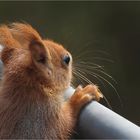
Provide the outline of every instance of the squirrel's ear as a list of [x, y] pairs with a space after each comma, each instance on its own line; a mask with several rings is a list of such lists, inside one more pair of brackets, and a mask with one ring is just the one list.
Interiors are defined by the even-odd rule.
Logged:
[[32, 56], [34, 59], [35, 60], [41, 63], [45, 63], [47, 59], [49, 56], [49, 54], [43, 43], [42, 39], [39, 34], [31, 25], [22, 23], [11, 23], [13, 24], [9, 25], [10, 31], [12, 35], [20, 44], [28, 47], [28, 45], [31, 52]]
[[44, 64], [46, 63], [49, 56], [49, 53], [46, 49], [44, 45], [45, 44], [40, 43], [42, 42], [33, 41], [33, 43], [32, 41], [29, 47], [33, 58], [33, 59], [38, 62]]
[[40, 40], [41, 38], [39, 34], [31, 25], [22, 23], [11, 23], [13, 24], [9, 24], [8, 26], [11, 33], [14, 39], [18, 41], [21, 45], [25, 45], [23, 44], [27, 45], [34, 40]]
[[18, 41], [22, 47], [26, 47], [27, 48], [29, 47], [33, 60], [37, 60], [35, 61], [42, 63], [46, 63], [47, 58], [49, 57], [49, 53], [45, 47], [45, 44], [44, 46], [43, 41], [39, 34], [31, 25], [22, 23], [13, 23], [8, 26], [12, 35], [14, 39]]
[[11, 54], [14, 49], [14, 48], [19, 47], [19, 43], [15, 40], [13, 39], [12, 35], [9, 30], [9, 29], [6, 25], [2, 25], [1, 27], [0, 25], [0, 55], [1, 59], [5, 64], [9, 58], [10, 58]]

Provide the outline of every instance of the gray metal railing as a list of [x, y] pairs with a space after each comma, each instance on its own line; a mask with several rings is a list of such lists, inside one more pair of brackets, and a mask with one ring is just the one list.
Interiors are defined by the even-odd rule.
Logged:
[[[86, 106], [85, 106], [81, 112], [79, 119], [78, 128], [80, 135], [81, 138], [90, 139], [96, 138], [103, 139], [140, 139], [140, 127], [134, 124], [123, 117], [112, 111], [99, 103], [95, 101], [93, 101]], [[65, 91], [65, 99], [70, 97], [74, 92], [74, 89], [71, 87]]]

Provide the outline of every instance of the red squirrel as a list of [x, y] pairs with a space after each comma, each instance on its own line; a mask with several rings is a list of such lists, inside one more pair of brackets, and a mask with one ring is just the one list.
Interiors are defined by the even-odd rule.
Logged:
[[22, 23], [13, 23], [9, 25], [0, 25], [0, 43], [3, 47], [2, 51], [0, 55], [2, 61], [4, 65], [4, 69], [3, 76], [0, 93], [0, 139], [63, 139], [69, 139], [77, 120], [78, 115], [82, 107], [93, 99], [99, 101], [102, 95], [96, 85], [88, 85], [85, 87], [78, 86], [70, 99], [64, 102], [63, 95], [64, 90], [70, 86], [72, 78], [72, 57], [70, 53], [61, 45], [50, 40], [46, 40], [42, 38], [39, 34], [31, 25]]

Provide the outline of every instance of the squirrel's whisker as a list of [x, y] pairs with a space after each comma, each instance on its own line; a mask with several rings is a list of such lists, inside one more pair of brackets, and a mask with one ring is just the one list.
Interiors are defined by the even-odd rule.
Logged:
[[86, 65], [77, 65], [78, 67], [85, 68], [85, 66], [87, 67], [86, 68], [92, 71], [96, 71], [101, 73], [108, 77], [109, 78], [117, 84], [117, 81], [110, 75], [104, 71], [100, 69], [102, 68], [98, 67], [90, 66]]
[[[105, 95], [103, 95], [104, 99], [106, 102], [109, 108], [112, 109], [112, 107]], [[101, 79], [98, 78], [95, 74], [89, 73], [91, 75], [97, 78], [103, 85], [104, 86], [105, 86]], [[80, 72], [78, 74], [81, 72], [82, 73], [86, 74], [84, 71], [80, 70], [79, 69]], [[74, 69], [78, 70], [78, 66], [77, 68]], [[84, 81], [86, 80], [82, 78]], [[85, 76], [84, 75], [84, 77], [85, 77]], [[88, 78], [88, 80], [89, 80], [89, 79]], [[86, 81], [87, 83], [87, 80]], [[93, 83], [92, 82], [92, 84], [93, 84]]]
[[83, 80], [76, 71], [73, 70], [73, 73], [78, 79], [82, 84], [84, 84], [82, 80]]
[[96, 76], [97, 76], [103, 80], [111, 87], [112, 87], [112, 88], [115, 92], [120, 102], [121, 106], [123, 106], [121, 98], [118, 92], [117, 91], [117, 90], [112, 83], [110, 83], [107, 79], [100, 75], [92, 71], [93, 72], [89, 71], [90, 70], [83, 70], [85, 71], [89, 72], [87, 73], [91, 72], [91, 73], [96, 74]]

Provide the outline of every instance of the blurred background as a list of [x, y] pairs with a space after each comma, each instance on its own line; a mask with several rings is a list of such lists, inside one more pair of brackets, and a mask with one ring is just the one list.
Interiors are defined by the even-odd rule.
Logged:
[[[64, 45], [72, 54], [73, 56], [75, 66], [78, 70], [79, 78], [77, 77], [74, 81], [76, 87], [79, 84], [86, 84], [87, 79], [96, 84], [99, 86], [102, 92], [106, 97], [110, 103], [114, 111], [118, 113], [140, 126], [140, 80], [140, 11], [140, 2], [97, 2], [93, 1], [87, 2], [48, 2], [50, 1], [34, 2], [12, 2], [0, 2], [0, 24], [13, 22], [18, 21], [18, 22], [23, 21], [28, 23], [35, 27], [44, 38], [49, 38]], [[109, 106], [104, 100], [101, 101], [104, 105]], [[115, 80], [115, 81], [109, 76], [110, 74]], [[119, 94], [120, 100], [117, 94]]]

